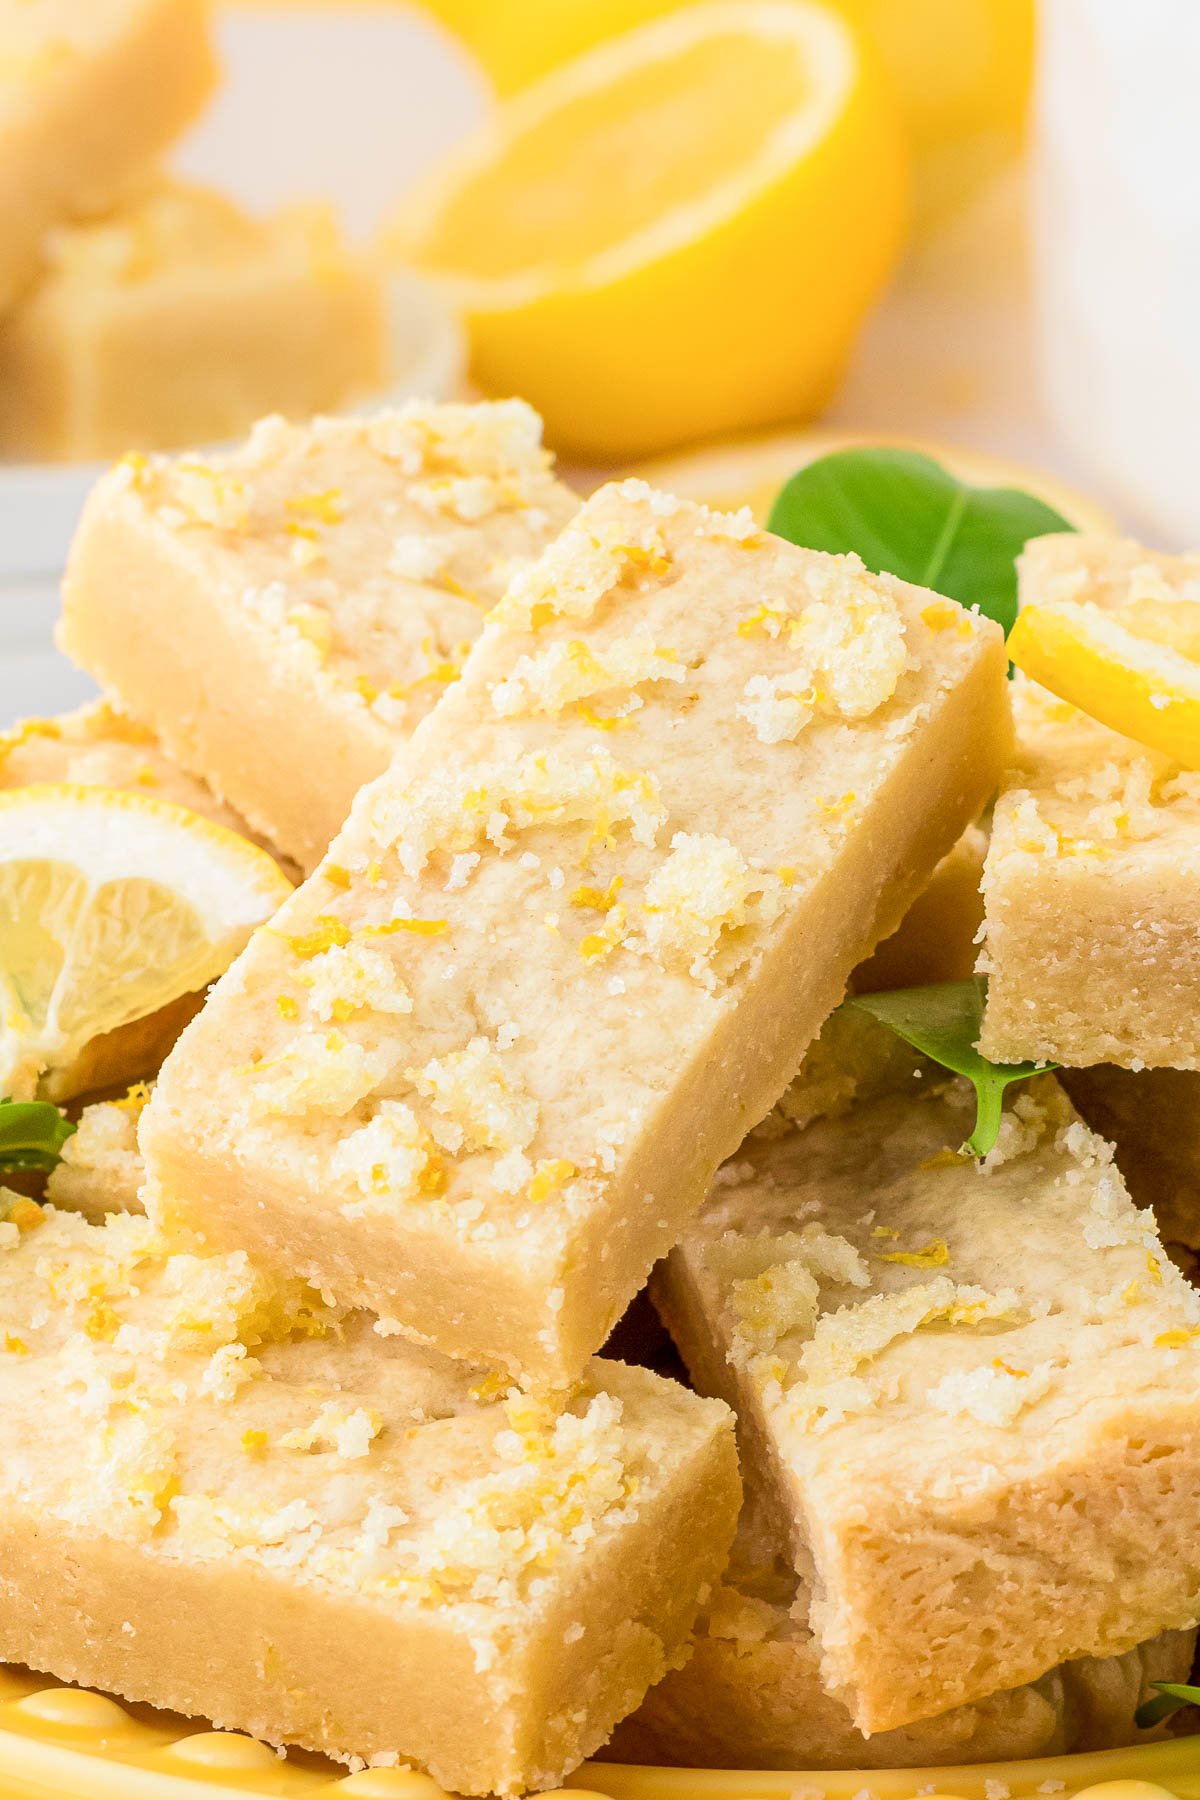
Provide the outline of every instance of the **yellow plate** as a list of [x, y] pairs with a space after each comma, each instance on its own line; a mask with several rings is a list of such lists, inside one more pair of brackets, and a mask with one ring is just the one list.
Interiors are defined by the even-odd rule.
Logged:
[[[25, 1671], [0, 1667], [0, 1800], [310, 1800], [351, 1800], [437, 1800], [443, 1792], [426, 1776], [394, 1769], [366, 1770], [353, 1774], [315, 1757], [292, 1754], [285, 1758], [239, 1733], [214, 1733], [191, 1721], [122, 1704], [99, 1694], [58, 1686]], [[561, 1794], [584, 1800], [855, 1800], [914, 1800], [921, 1794], [945, 1800], [988, 1800], [987, 1784], [1003, 1783], [1014, 1800], [1040, 1795], [1093, 1800], [1200, 1800], [1200, 1738], [1155, 1743], [1140, 1749], [953, 1770], [926, 1769], [892, 1773], [787, 1773], [717, 1772], [588, 1764]]]

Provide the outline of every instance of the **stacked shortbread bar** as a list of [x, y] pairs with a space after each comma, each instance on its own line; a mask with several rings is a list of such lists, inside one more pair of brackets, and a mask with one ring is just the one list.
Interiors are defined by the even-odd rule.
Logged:
[[737, 1508], [736, 1461], [727, 1411], [643, 1370], [594, 1362], [567, 1396], [528, 1397], [430, 1352], [383, 1339], [296, 1282], [257, 1273], [240, 1255], [204, 1259], [170, 1252], [147, 1219], [120, 1215], [98, 1225], [9, 1196], [9, 1221], [0, 1220], [0, 1309], [4, 1581], [0, 1597], [0, 1655], [282, 1741], [386, 1763], [415, 1755], [450, 1787], [478, 1794], [550, 1785], [599, 1743], [677, 1656], [701, 1595], [721, 1572]]
[[1200, 1298], [1165, 1256], [1151, 1215], [1133, 1208], [1106, 1144], [1084, 1126], [1051, 1076], [1041, 1078], [1006, 1111], [999, 1143], [982, 1164], [956, 1150], [970, 1129], [973, 1103], [965, 1084], [871, 1036], [883, 1029], [847, 1014], [786, 1103], [721, 1172], [704, 1211], [656, 1276], [655, 1297], [699, 1389], [727, 1397], [737, 1410], [749, 1475], [809, 1592], [822, 1684], [864, 1732], [889, 1731], [1032, 1681], [1067, 1659], [1121, 1655], [1166, 1628], [1190, 1628], [1200, 1613], [1200, 1552], [1189, 1523], [1200, 1478]]
[[46, 235], [54, 226], [108, 210], [145, 168], [193, 118], [215, 84], [216, 70], [208, 40], [206, 0], [23, 0], [0, 13], [0, 308], [9, 304], [35, 272]]
[[143, 723], [154, 728], [168, 752], [307, 870], [321, 857], [360, 787], [385, 769], [400, 745], [456, 676], [489, 608], [567, 521], [578, 502], [552, 475], [535, 413], [518, 402], [478, 406], [416, 407], [363, 419], [321, 419], [306, 427], [265, 420], [240, 449], [215, 459], [133, 457], [118, 465], [91, 496], [71, 557], [64, 590], [63, 646]]
[[[6, 1487], [0, 1654], [265, 1737], [381, 1764], [412, 1759], [458, 1792], [510, 1794], [557, 1783], [627, 1718], [612, 1753], [728, 1765], [866, 1768], [1025, 1755], [1127, 1742], [1152, 1681], [1187, 1678], [1200, 1596], [1191, 1522], [1200, 1475], [1200, 1303], [1052, 1076], [1014, 1092], [996, 1149], [980, 1164], [959, 1150], [973, 1119], [969, 1091], [840, 1001], [846, 991], [961, 976], [979, 920], [980, 816], [1013, 756], [1001, 633], [948, 600], [629, 481], [582, 505], [554, 480], [531, 413], [516, 402], [262, 428], [230, 456], [126, 461], [95, 493], [71, 558], [63, 641], [108, 690], [107, 710], [24, 730], [0, 778], [156, 784], [186, 805], [228, 809], [311, 873], [215, 988], [152, 1084], [89, 1104], [40, 1205], [9, 1194], [0, 1226], [0, 1484]], [[657, 1261], [651, 1289], [699, 1391], [594, 1355]]]
[[[982, 1049], [998, 1062], [1048, 1057], [1077, 1068], [1111, 1062], [1126, 1067], [1200, 1068], [1200, 935], [1196, 927], [1195, 890], [1200, 874], [1200, 772], [1185, 770], [1028, 682], [1017, 683], [1018, 760], [998, 800], [984, 883], [986, 914], [983, 966], [990, 976]], [[1131, 542], [1071, 536], [1034, 540], [1019, 563], [1022, 601], [1084, 599], [1106, 608], [1134, 602], [1143, 608], [1200, 608], [1200, 558], [1156, 556]]]
[[396, 337], [386, 283], [376, 263], [346, 243], [331, 208], [320, 203], [289, 207], [267, 219], [252, 217], [226, 196], [178, 180], [163, 171], [162, 157], [197, 114], [217, 83], [210, 0], [4, 0], [0, 8], [0, 454], [18, 460], [92, 460], [126, 451], [226, 441], [269, 410], [296, 416], [356, 403], [387, 388]]
[[158, 1220], [208, 1243], [284, 1263], [448, 1353], [554, 1382], [573, 1378], [688, 1221], [716, 1167], [771, 1105], [861, 957], [898, 922], [930, 871], [983, 802], [1009, 743], [998, 630], [923, 592], [784, 544], [752, 526], [629, 483], [595, 495], [537, 565], [512, 583], [455, 684], [380, 780], [364, 789], [324, 862], [239, 961], [167, 1064], [141, 1126]]
[[328, 207], [300, 206], [263, 221], [249, 217], [222, 195], [157, 176], [115, 213], [58, 228], [46, 242], [41, 277], [0, 324], [0, 452], [19, 459], [85, 459], [122, 453], [130, 447], [225, 441], [270, 407], [298, 418], [383, 387], [387, 370], [387, 332], [383, 291], [376, 275], [345, 248]]
[[729, 1565], [696, 1629], [692, 1656], [650, 1691], [637, 1713], [619, 1726], [605, 1759], [724, 1768], [885, 1770], [998, 1762], [1121, 1746], [1129, 1741], [1132, 1717], [1157, 1682], [1186, 1682], [1192, 1666], [1197, 1634], [1192, 1629], [1165, 1632], [1121, 1655], [1082, 1659], [1057, 1666], [1032, 1681], [904, 1726], [865, 1735], [855, 1728], [848, 1708], [823, 1686], [819, 1646], [809, 1621], [811, 1590], [779, 1548], [778, 1534], [753, 1519], [755, 1504], [749, 1495]]

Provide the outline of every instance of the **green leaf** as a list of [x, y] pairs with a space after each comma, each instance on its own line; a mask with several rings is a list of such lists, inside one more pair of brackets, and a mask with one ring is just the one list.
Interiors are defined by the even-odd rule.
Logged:
[[59, 1160], [63, 1146], [77, 1128], [56, 1106], [43, 1102], [20, 1102], [0, 1098], [0, 1171], [51, 1170]]
[[1050, 1063], [995, 1064], [983, 1058], [975, 1047], [980, 1036], [987, 987], [983, 977], [976, 976], [964, 981], [853, 997], [844, 1003], [869, 1014], [933, 1061], [973, 1082], [977, 1106], [975, 1126], [962, 1148], [976, 1156], [985, 1156], [997, 1142], [1006, 1087], [1057, 1065]]
[[1042, 501], [1016, 489], [974, 487], [960, 481], [929, 456], [905, 449], [864, 447], [834, 452], [802, 468], [783, 486], [774, 503], [768, 523], [770, 531], [803, 547], [838, 553], [856, 552], [873, 573], [887, 572], [978, 608], [1009, 632], [1017, 614], [1016, 558], [1030, 537], [1075, 529], [1068, 520]]
[[1144, 1702], [1135, 1715], [1135, 1723], [1141, 1729], [1149, 1729], [1182, 1708], [1191, 1705], [1200, 1705], [1200, 1687], [1158, 1682], [1152, 1684], [1158, 1697]]

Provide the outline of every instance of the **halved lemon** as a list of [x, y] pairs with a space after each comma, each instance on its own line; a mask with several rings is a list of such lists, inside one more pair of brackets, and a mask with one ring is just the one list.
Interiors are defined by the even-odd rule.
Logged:
[[270, 856], [235, 833], [175, 804], [139, 794], [67, 784], [46, 784], [0, 792], [0, 1094], [29, 1097], [42, 1081], [48, 1091], [62, 1093], [70, 1070], [96, 1040], [202, 989], [228, 966], [257, 925], [270, 917], [292, 889]]
[[1092, 602], [1059, 602], [1027, 605], [1021, 612], [1008, 641], [1011, 660], [1033, 679], [1101, 723], [1161, 753], [1186, 768], [1200, 770], [1200, 603], [1135, 602], [1128, 606], [1106, 611]]
[[[833, 5], [872, 34], [896, 83], [918, 158], [921, 213], [934, 216], [1014, 155], [1019, 146], [1033, 60], [1033, 0], [832, 0]], [[513, 92], [596, 43], [682, 5], [686, 0], [498, 0], [425, 0], [430, 9], [467, 43], [501, 93]]]
[[710, 0], [609, 40], [500, 105], [489, 123], [409, 203], [383, 234], [384, 254], [410, 261], [445, 284], [468, 318], [474, 377], [491, 393], [521, 392], [542, 412], [554, 448], [583, 462], [647, 454], [684, 441], [811, 413], [828, 399], [860, 324], [897, 258], [907, 221], [908, 154], [894, 94], [875, 48], [843, 17], [812, 0]]
[[1111, 518], [1094, 502], [1048, 473], [968, 448], [885, 432], [817, 428], [808, 430], [775, 432], [712, 444], [682, 455], [640, 464], [626, 472], [639, 475], [655, 486], [726, 511], [749, 505], [760, 523], [765, 523], [780, 488], [797, 470], [830, 453], [860, 446], [885, 446], [926, 453], [959, 479], [976, 486], [1017, 488], [1048, 503], [1080, 530], [1109, 533], [1116, 529]]

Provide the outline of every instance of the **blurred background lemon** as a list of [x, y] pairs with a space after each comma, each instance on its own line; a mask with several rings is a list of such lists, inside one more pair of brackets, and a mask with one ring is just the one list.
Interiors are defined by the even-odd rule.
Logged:
[[[896, 86], [916, 160], [918, 209], [922, 218], [939, 217], [1017, 150], [1022, 138], [1033, 62], [1034, 0], [832, 0], [840, 12], [874, 37]], [[682, 0], [486, 0], [429, 0], [430, 7], [473, 53], [500, 94], [511, 94], [592, 45], [685, 4]]]
[[891, 82], [872, 43], [839, 12], [809, 0], [719, 0], [682, 9], [596, 47], [505, 102], [402, 208], [382, 236], [386, 254], [436, 278], [467, 318], [473, 376], [487, 392], [519, 392], [543, 413], [550, 442], [564, 455], [590, 462], [648, 453], [704, 436], [812, 414], [830, 398], [863, 319], [901, 254], [908, 212], [908, 150]]

